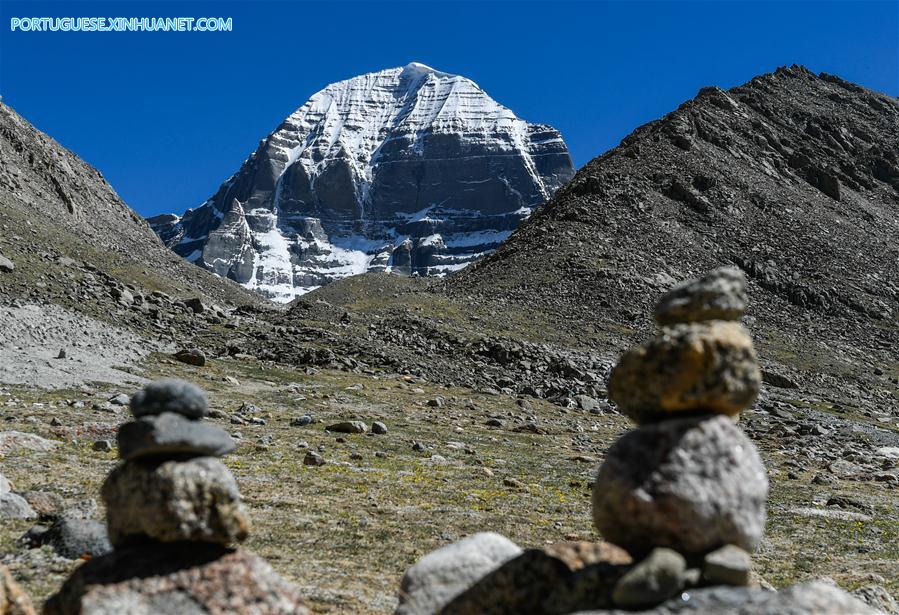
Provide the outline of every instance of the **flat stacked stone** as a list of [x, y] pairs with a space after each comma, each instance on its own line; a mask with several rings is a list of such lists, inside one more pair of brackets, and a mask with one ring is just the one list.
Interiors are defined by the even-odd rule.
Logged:
[[640, 425], [671, 418], [677, 415], [714, 413], [734, 416], [752, 404], [760, 389], [762, 376], [750, 335], [738, 321], [746, 307], [745, 279], [739, 270], [723, 267], [701, 278], [678, 285], [661, 298], [656, 311], [657, 321], [663, 326], [661, 332], [647, 342], [625, 352], [614, 369], [609, 382], [610, 397], [626, 415]]
[[235, 480], [219, 457], [235, 450], [233, 439], [222, 429], [202, 422], [208, 411], [207, 397], [199, 387], [179, 380], [163, 380], [151, 384], [131, 397], [130, 405], [134, 420], [121, 426], [116, 437], [122, 463], [109, 474], [101, 490], [106, 505], [108, 533], [114, 552], [97, 558], [80, 567], [48, 602], [44, 613], [145, 613], [224, 612], [307, 613], [299, 592], [256, 556], [230, 547], [248, 538], [250, 522]]
[[[733, 268], [723, 268], [678, 285], [661, 298], [654, 313], [662, 331], [647, 342], [625, 352], [614, 369], [609, 382], [610, 397], [639, 427], [625, 434], [610, 449], [597, 475], [593, 491], [594, 524], [606, 539], [648, 562], [669, 562], [671, 550], [692, 563], [710, 557], [702, 583], [747, 583], [745, 570], [724, 571], [722, 561], [746, 563], [738, 554], [756, 550], [763, 536], [768, 483], [765, 469], [757, 450], [732, 419], [754, 402], [761, 384], [761, 373], [750, 335], [739, 322], [748, 304], [744, 274]], [[623, 578], [612, 599], [623, 608], [644, 608], [676, 594], [689, 581], [684, 573], [678, 581], [669, 565], [653, 579], [653, 571], [664, 567], [645, 565], [640, 573]], [[638, 589], [652, 586], [655, 593]]]

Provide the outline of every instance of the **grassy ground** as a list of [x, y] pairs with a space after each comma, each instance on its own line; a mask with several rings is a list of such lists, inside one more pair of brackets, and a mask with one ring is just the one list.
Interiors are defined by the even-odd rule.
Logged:
[[[310, 373], [244, 360], [211, 361], [205, 368], [189, 367], [156, 354], [143, 366], [146, 377], [177, 376], [196, 382], [210, 393], [211, 406], [232, 415], [244, 401], [259, 406], [266, 425], [231, 425], [227, 419], [212, 419], [243, 438], [237, 451], [226, 458], [251, 511], [254, 527], [246, 547], [268, 559], [280, 573], [300, 585], [316, 612], [390, 613], [403, 571], [428, 551], [473, 532], [489, 530], [503, 533], [523, 546], [538, 547], [567, 538], [598, 540], [590, 521], [590, 477], [607, 446], [629, 425], [620, 416], [598, 416], [530, 399], [531, 409], [521, 408], [514, 398], [449, 389], [397, 376], [326, 371]], [[785, 470], [790, 459], [761, 444], [772, 478], [768, 535], [756, 559], [758, 575], [777, 586], [826, 574], [848, 589], [881, 575], [890, 591], [899, 594], [899, 517], [892, 492], [880, 484], [840, 481], [825, 488], [826, 492], [849, 496], [865, 504], [870, 521], [845, 520], [796, 514], [795, 510], [818, 505], [823, 490], [807, 476], [788, 481]], [[116, 462], [115, 454], [92, 451], [93, 440], [107, 437], [126, 416], [60, 404], [60, 400], [100, 400], [117, 390], [100, 388], [94, 397], [78, 391], [43, 392], [18, 389], [0, 395], [5, 430], [31, 431], [62, 442], [51, 453], [17, 452], [2, 459], [2, 470], [17, 490], [40, 489], [61, 494], [69, 503], [98, 496], [101, 482]], [[0, 552], [34, 598], [44, 599], [77, 563], [33, 558], [14, 542], [32, 523], [14, 520], [0, 527]], [[347, 419], [386, 422], [388, 435], [343, 435], [324, 432], [327, 423]], [[301, 464], [307, 449], [319, 451], [329, 463], [320, 468]], [[547, 434], [514, 432], [511, 427], [533, 419]], [[305, 427], [290, 427], [291, 418], [309, 413], [318, 421]], [[503, 428], [485, 426], [489, 417], [501, 417]], [[441, 408], [426, 403], [438, 395], [446, 400]], [[427, 447], [423, 453], [412, 449], [416, 441]], [[48, 425], [53, 416], [63, 424], [60, 428]]]

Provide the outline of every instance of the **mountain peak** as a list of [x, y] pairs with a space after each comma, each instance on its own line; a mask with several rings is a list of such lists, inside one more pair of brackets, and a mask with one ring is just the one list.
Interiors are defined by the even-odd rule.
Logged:
[[444, 73], [422, 63], [416, 62], [413, 61], [404, 66], [401, 70], [401, 76], [410, 77], [418, 77], [430, 74], [435, 73], [439, 76], [448, 75], [448, 73]]
[[560, 134], [549, 126], [530, 124], [490, 97], [472, 81], [412, 61], [406, 66], [369, 73], [331, 84], [313, 95], [271, 134], [212, 198], [180, 218], [155, 218], [150, 222], [164, 242], [190, 261], [279, 301], [286, 301], [333, 280], [373, 270], [422, 275], [447, 275], [496, 248], [531, 210], [551, 196], [573, 173], [570, 157]]

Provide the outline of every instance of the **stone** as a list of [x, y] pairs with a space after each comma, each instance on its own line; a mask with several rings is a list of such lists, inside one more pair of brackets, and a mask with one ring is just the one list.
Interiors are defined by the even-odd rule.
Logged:
[[182, 349], [174, 355], [175, 359], [183, 363], [200, 367], [205, 366], [206, 362], [206, 356], [201, 350], [195, 348], [191, 349]]
[[0, 455], [4, 455], [17, 450], [27, 450], [37, 452], [48, 452], [54, 449], [59, 443], [55, 441], [48, 440], [35, 434], [15, 431], [0, 432]]
[[138, 418], [148, 415], [155, 415], [167, 412], [173, 412], [190, 419], [202, 419], [208, 412], [208, 403], [206, 394], [197, 386], [185, 381], [176, 379], [164, 379], [149, 384], [133, 396], [130, 401], [130, 407], [133, 415]]
[[192, 298], [188, 299], [184, 302], [186, 307], [187, 307], [196, 314], [201, 314], [207, 311], [207, 306], [203, 302], [201, 298], [197, 297]]
[[705, 555], [703, 567], [703, 574], [710, 585], [721, 585], [745, 586], [750, 583], [751, 557], [745, 550], [733, 545], [726, 545]]
[[10, 273], [15, 270], [15, 266], [12, 261], [5, 257], [0, 254], [0, 272], [6, 273]]
[[385, 435], [388, 433], [388, 429], [385, 423], [378, 421], [372, 422], [371, 431], [372, 433], [378, 435]]
[[228, 549], [217, 544], [173, 544], [137, 545], [116, 550], [109, 554], [94, 558], [78, 567], [57, 592], [49, 598], [44, 607], [44, 615], [118, 615], [124, 613], [132, 615], [196, 615], [212, 613], [256, 613], [269, 615], [310, 614], [297, 587], [284, 580], [262, 559], [246, 551]]
[[889, 615], [899, 615], [899, 604], [883, 586], [874, 584], [860, 587], [850, 592], [852, 596], [876, 610]]
[[583, 394], [579, 394], [574, 397], [575, 402], [577, 403], [578, 407], [586, 411], [592, 412], [600, 409], [599, 402], [594, 398]]
[[563, 541], [552, 544], [545, 549], [546, 553], [561, 560], [572, 570], [579, 570], [587, 566], [603, 562], [616, 565], [628, 565], [633, 563], [631, 556], [623, 549], [613, 544], [607, 542]]
[[107, 524], [110, 541], [115, 547], [148, 538], [163, 542], [186, 541], [207, 542], [225, 545], [243, 541], [249, 533], [249, 521], [235, 481], [225, 466], [215, 458], [201, 457], [183, 461], [167, 461], [160, 463], [145, 461], [129, 461], [119, 466], [110, 473], [102, 488], [102, 495], [107, 507]]
[[302, 427], [311, 424], [313, 421], [313, 417], [307, 414], [295, 418], [291, 420], [290, 424], [291, 426]]
[[789, 377], [783, 374], [767, 370], [762, 370], [762, 381], [767, 384], [773, 387], [791, 389], [799, 388], [799, 384]]
[[612, 597], [615, 604], [628, 609], [635, 609], [651, 607], [675, 595], [684, 585], [687, 566], [684, 557], [675, 551], [667, 548], [656, 548], [645, 558], [628, 571], [618, 582], [613, 591]]
[[304, 457], [303, 461], [303, 465], [308, 466], [321, 466], [325, 465], [326, 461], [322, 456], [317, 453], [313, 451], [307, 451]]
[[129, 405], [130, 401], [130, 397], [123, 393], [112, 396], [108, 401], [112, 404], [119, 406], [125, 406]]
[[11, 491], [11, 484], [6, 477], [0, 474], [0, 496], [3, 496]]
[[611, 595], [613, 588], [628, 567], [603, 561], [588, 564], [576, 570], [571, 568], [566, 561], [540, 549], [529, 549], [484, 576], [455, 598], [439, 612], [443, 615], [504, 615], [510, 613], [526, 613], [530, 615], [554, 615], [574, 612], [591, 608], [608, 608], [612, 606]]
[[32, 519], [37, 517], [36, 513], [23, 497], [15, 493], [10, 492], [0, 495], [0, 519]]
[[670, 418], [675, 414], [706, 412], [735, 415], [752, 404], [761, 388], [761, 374], [751, 338], [739, 323], [719, 321], [704, 323], [689, 323], [664, 328], [660, 335], [624, 353], [612, 373], [609, 383], [610, 396], [624, 413], [639, 424]]
[[425, 555], [406, 571], [401, 583], [399, 603], [394, 615], [426, 615], [438, 612], [454, 598], [484, 576], [497, 568], [502, 564], [520, 555], [523, 551], [507, 538], [492, 532], [475, 534]]
[[114, 445], [112, 441], [104, 439], [95, 441], [92, 445], [92, 450], [99, 452], [110, 452], [114, 449]]
[[345, 421], [326, 426], [326, 431], [332, 432], [353, 434], [364, 433], [367, 431], [367, 426], [364, 422], [358, 421]]
[[20, 493], [40, 518], [58, 517], [65, 507], [65, 502], [62, 496], [56, 493], [34, 490], [30, 490]]
[[712, 271], [701, 277], [680, 283], [664, 294], [657, 304], [654, 317], [662, 325], [714, 320], [722, 320], [739, 321], [746, 309], [747, 303], [746, 280], [742, 271], [733, 267], [723, 267]]
[[51, 546], [58, 555], [70, 559], [79, 559], [85, 556], [94, 557], [104, 555], [112, 550], [108, 537], [105, 524], [96, 520], [84, 519], [73, 516], [61, 516], [41, 537], [40, 542]]
[[56, 358], [59, 359], [66, 359], [67, 357], [67, 353], [66, 349], [62, 348], [61, 348], [58, 353]]
[[669, 547], [683, 554], [701, 555], [727, 544], [733, 544], [751, 552], [758, 546], [764, 531], [768, 481], [764, 466], [754, 445], [727, 416], [714, 415], [670, 420], [644, 426], [626, 433], [609, 450], [599, 470], [593, 489], [593, 517], [595, 526], [606, 540], [624, 548], [633, 555], [646, 554], [655, 547]]
[[186, 418], [182, 415], [170, 412], [165, 412], [160, 414], [144, 416], [134, 421], [124, 424], [119, 428], [117, 436], [119, 455], [122, 459], [129, 460], [152, 456], [159, 457], [186, 456], [222, 456], [233, 451], [236, 447], [233, 438], [221, 428]]
[[0, 564], [0, 614], [5, 615], [37, 615], [30, 598], [13, 578], [9, 570], [4, 566]]

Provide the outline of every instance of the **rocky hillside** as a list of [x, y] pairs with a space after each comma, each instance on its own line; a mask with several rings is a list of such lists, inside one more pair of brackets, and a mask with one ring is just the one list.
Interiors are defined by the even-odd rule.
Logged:
[[73, 284], [72, 268], [78, 269], [86, 263], [94, 270], [99, 270], [121, 285], [145, 285], [151, 290], [199, 294], [212, 300], [228, 303], [248, 303], [254, 299], [238, 286], [184, 263], [164, 247], [145, 222], [122, 201], [100, 172], [38, 130], [6, 104], [0, 103], [0, 253], [16, 267], [5, 275], [0, 274], [0, 299], [36, 297], [51, 298], [58, 302], [79, 303]]
[[583, 342], [595, 348], [618, 348], [636, 332], [649, 331], [652, 299], [673, 280], [727, 263], [744, 270], [757, 301], [746, 316], [768, 368], [789, 372], [807, 385], [824, 385], [837, 395], [896, 411], [899, 388], [895, 349], [899, 341], [899, 106], [896, 100], [835, 77], [794, 66], [761, 76], [728, 92], [711, 86], [663, 118], [634, 130], [618, 147], [590, 162], [493, 254], [449, 281], [450, 294], [462, 300], [497, 298], [550, 315], [563, 328], [581, 333]]
[[260, 299], [235, 284], [190, 265], [166, 249], [143, 220], [126, 206], [98, 171], [36, 129], [7, 105], [0, 104], [0, 336], [5, 342], [0, 348], [0, 382], [54, 388], [92, 381], [129, 381], [134, 379], [120, 368], [133, 365], [150, 352], [175, 343], [182, 345], [195, 331], [202, 331], [225, 318], [230, 307], [258, 303]]
[[287, 301], [333, 280], [368, 271], [389, 271], [441, 276], [459, 269], [493, 249], [532, 211], [570, 178], [573, 172], [567, 147], [555, 128], [523, 121], [467, 79], [414, 63], [366, 75], [335, 83], [315, 94], [278, 127], [208, 201], [181, 216], [163, 215], [149, 221], [166, 244], [189, 261], [279, 301]]

